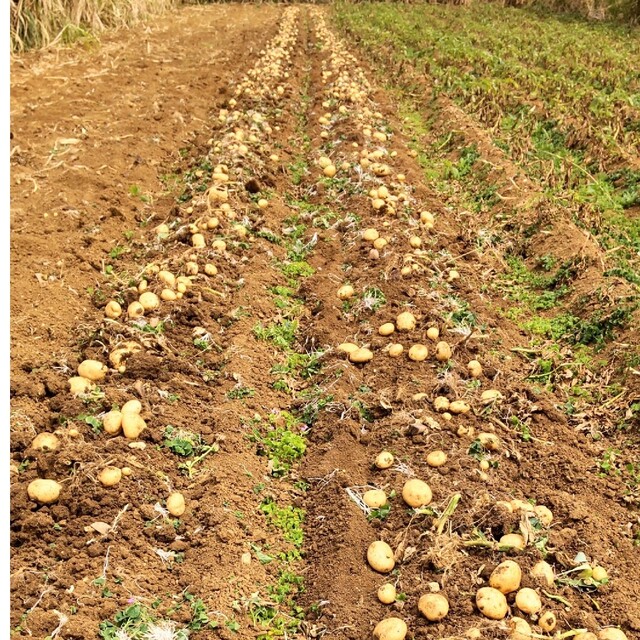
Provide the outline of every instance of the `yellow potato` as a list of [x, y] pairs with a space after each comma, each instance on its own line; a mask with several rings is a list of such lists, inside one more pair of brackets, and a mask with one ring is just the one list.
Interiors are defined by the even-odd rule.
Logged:
[[49, 479], [35, 479], [27, 486], [27, 492], [30, 499], [41, 504], [52, 504], [58, 500], [62, 487], [60, 484], [53, 480]]
[[123, 406], [121, 410], [122, 414], [129, 413], [140, 413], [142, 410], [142, 406], [140, 401], [136, 399], [133, 399], [126, 402]]
[[171, 515], [175, 517], [179, 517], [183, 515], [186, 509], [186, 505], [184, 496], [179, 492], [173, 492], [168, 496], [166, 503], [167, 509]]
[[449, 360], [452, 355], [452, 351], [450, 345], [445, 341], [439, 341], [436, 346], [436, 351], [435, 355], [437, 360], [441, 362], [445, 362]]
[[378, 331], [379, 335], [386, 336], [390, 335], [395, 331], [395, 327], [393, 323], [389, 322], [390, 323], [385, 323], [379, 327]]
[[418, 608], [424, 617], [433, 622], [442, 620], [447, 616], [449, 609], [449, 604], [447, 599], [442, 593], [429, 593], [421, 596], [418, 603]]
[[498, 590], [492, 587], [482, 587], [477, 591], [476, 598], [476, 604], [480, 612], [485, 616], [491, 619], [500, 620], [504, 618], [508, 611], [508, 606], [505, 595]]
[[191, 239], [192, 245], [193, 247], [198, 248], [203, 248], [206, 246], [206, 242], [203, 234], [199, 233], [194, 233], [196, 234], [193, 234]]
[[498, 401], [502, 399], [503, 397], [500, 391], [494, 389], [490, 389], [484, 391], [481, 395], [481, 401], [483, 405], [491, 404]]
[[122, 313], [122, 308], [120, 304], [115, 300], [111, 300], [106, 304], [105, 309], [105, 314], [107, 318], [114, 319], [118, 318]]
[[338, 289], [337, 293], [337, 297], [342, 300], [347, 300], [354, 296], [355, 292], [354, 288], [350, 285], [343, 285]]
[[377, 509], [387, 504], [387, 497], [384, 491], [376, 489], [365, 491], [362, 497], [364, 503], [370, 508]]
[[425, 345], [419, 344], [415, 344], [410, 347], [408, 352], [408, 356], [411, 361], [421, 362], [427, 359], [428, 355], [428, 349]]
[[349, 352], [349, 360], [354, 363], [365, 363], [371, 361], [373, 358], [373, 353], [368, 349], [364, 348], [360, 348], [355, 351]]
[[533, 589], [526, 587], [521, 589], [517, 592], [515, 601], [518, 608], [525, 613], [530, 614], [534, 614], [540, 611], [542, 607], [542, 603], [540, 597], [537, 592]]
[[137, 319], [143, 317], [145, 310], [142, 304], [138, 301], [134, 301], [127, 307], [127, 314], [129, 318], [133, 319]]
[[427, 455], [426, 460], [427, 464], [431, 467], [437, 468], [443, 466], [447, 461], [447, 455], [444, 451], [436, 450], [431, 452]]
[[95, 388], [95, 384], [91, 381], [81, 376], [75, 376], [68, 380], [69, 387], [71, 394], [75, 396], [78, 395], [85, 394], [91, 392]]
[[453, 402], [452, 401], [449, 407], [449, 411], [453, 414], [464, 414], [469, 413], [471, 409], [470, 405], [466, 402], [461, 400], [457, 400]]
[[95, 360], [89, 359], [82, 361], [78, 367], [78, 375], [94, 382], [102, 381], [105, 377], [108, 369], [102, 362]]
[[58, 438], [55, 434], [48, 432], [41, 432], [31, 441], [31, 448], [42, 451], [56, 451], [60, 446], [60, 442]]
[[337, 350], [343, 353], [345, 353], [350, 354], [359, 349], [358, 345], [357, 345], [353, 343], [346, 342], [339, 345], [338, 344]]
[[537, 518], [541, 524], [548, 527], [552, 523], [553, 519], [553, 514], [550, 509], [543, 505], [535, 505], [533, 510]]
[[397, 317], [396, 322], [396, 326], [399, 331], [411, 331], [415, 329], [416, 325], [416, 319], [414, 315], [410, 312], [401, 312]]
[[617, 628], [611, 627], [607, 627], [599, 631], [597, 636], [598, 640], [628, 640], [627, 635], [621, 630]]
[[385, 604], [390, 604], [395, 602], [397, 593], [394, 585], [390, 583], [386, 583], [379, 588], [377, 592], [378, 599]]
[[379, 233], [376, 229], [372, 228], [368, 228], [363, 232], [362, 237], [365, 241], [369, 241], [372, 242], [376, 240], [380, 237]]
[[158, 280], [167, 287], [174, 289], [176, 284], [176, 279], [175, 275], [171, 272], [166, 270], [160, 270], [157, 275]]
[[549, 587], [553, 586], [555, 579], [555, 574], [551, 565], [544, 560], [540, 560], [531, 568], [530, 574], [535, 578], [541, 581], [545, 586]]
[[375, 466], [379, 469], [385, 469], [389, 468], [393, 465], [394, 461], [394, 456], [390, 452], [386, 451], [382, 451], [375, 459]]
[[500, 451], [500, 440], [498, 436], [493, 433], [487, 432], [483, 432], [478, 435], [478, 439], [484, 448], [489, 451]]
[[482, 370], [483, 372], [482, 366], [479, 361], [475, 360], [471, 360], [467, 365], [467, 369], [469, 373], [472, 378], [479, 378], [482, 374]]
[[557, 624], [557, 618], [554, 612], [548, 611], [541, 615], [538, 621], [538, 624], [542, 630], [546, 632], [550, 632], [554, 630]]
[[116, 486], [121, 480], [122, 476], [122, 472], [120, 468], [113, 466], [108, 466], [103, 468], [99, 474], [98, 479], [101, 484], [106, 487]]
[[121, 431], [122, 423], [122, 412], [115, 410], [106, 413], [103, 418], [103, 428], [106, 433], [113, 435], [117, 434]]
[[505, 547], [512, 547], [520, 550], [524, 549], [526, 545], [523, 536], [519, 534], [511, 533], [502, 536], [499, 541], [499, 545]]
[[376, 640], [404, 640], [407, 633], [407, 625], [402, 619], [394, 617], [390, 617], [379, 622], [374, 629], [373, 635]]
[[390, 345], [387, 352], [390, 357], [398, 357], [403, 353], [404, 349], [404, 348], [401, 344], [395, 343]]
[[433, 341], [437, 340], [439, 338], [440, 332], [438, 328], [436, 327], [429, 327], [427, 330], [426, 334], [429, 339]]
[[122, 422], [122, 429], [124, 434], [127, 439], [135, 439], [139, 437], [142, 432], [146, 427], [146, 423], [138, 413], [128, 412], [130, 413], [123, 413]]
[[177, 293], [171, 289], [167, 288], [163, 289], [160, 295], [160, 299], [164, 301], [175, 301], [177, 298]]
[[445, 396], [439, 396], [434, 399], [433, 407], [434, 406], [434, 411], [441, 412], [449, 410], [451, 402]]
[[520, 586], [522, 575], [521, 567], [514, 561], [510, 560], [506, 560], [498, 565], [491, 574], [489, 581], [489, 585], [504, 594], [507, 594], [518, 590]]
[[367, 560], [370, 566], [376, 571], [383, 573], [388, 573], [392, 571], [395, 566], [395, 561], [393, 552], [391, 548], [386, 542], [378, 540], [371, 543], [367, 551]]
[[510, 640], [531, 640], [531, 635], [532, 631], [528, 622], [522, 618], [518, 617], [512, 617], [509, 621], [510, 636], [509, 636]]
[[608, 578], [608, 574], [605, 568], [601, 566], [595, 566], [592, 570], [591, 576], [594, 580], [599, 581], [604, 580]]
[[145, 311], [151, 311], [157, 309], [160, 305], [160, 300], [158, 296], [154, 293], [150, 291], [146, 291], [140, 295], [139, 299], [139, 303], [141, 304]]
[[404, 483], [402, 494], [403, 500], [410, 506], [414, 508], [420, 508], [429, 504], [432, 499], [432, 492], [428, 484], [425, 482], [416, 478], [413, 478]]

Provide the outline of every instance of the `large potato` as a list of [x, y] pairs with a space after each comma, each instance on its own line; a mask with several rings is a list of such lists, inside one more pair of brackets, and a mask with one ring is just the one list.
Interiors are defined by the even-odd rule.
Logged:
[[387, 496], [383, 490], [376, 489], [372, 489], [365, 492], [362, 497], [364, 503], [370, 508], [377, 509], [387, 504]]
[[53, 480], [49, 479], [35, 479], [27, 486], [27, 492], [30, 499], [41, 504], [52, 504], [58, 500], [62, 487], [60, 484]]
[[510, 640], [531, 640], [532, 631], [528, 622], [522, 618], [514, 617], [509, 622], [510, 634], [509, 636]]
[[402, 619], [391, 617], [379, 622], [376, 626], [373, 633], [375, 640], [404, 640], [407, 633], [407, 625]]
[[553, 586], [555, 579], [554, 571], [551, 565], [543, 560], [539, 560], [533, 567], [530, 572], [532, 576], [540, 581], [548, 587]]
[[520, 586], [522, 575], [521, 567], [514, 561], [510, 560], [506, 560], [497, 566], [492, 573], [489, 579], [490, 586], [499, 590], [502, 594], [507, 594], [518, 590]]
[[621, 630], [617, 628], [611, 627], [606, 628], [602, 629], [598, 632], [598, 640], [628, 640], [627, 635]]
[[500, 620], [504, 618], [508, 611], [508, 605], [505, 595], [498, 590], [492, 587], [481, 587], [476, 594], [476, 604], [480, 612], [485, 616], [494, 620]]
[[449, 604], [447, 599], [442, 593], [429, 593], [421, 596], [418, 603], [418, 610], [430, 621], [439, 621], [443, 619], [447, 616], [449, 609]]
[[542, 603], [540, 597], [537, 592], [533, 589], [525, 587], [521, 589], [517, 592], [515, 601], [518, 608], [525, 613], [530, 614], [534, 614], [540, 611], [542, 607]]
[[406, 482], [403, 488], [402, 493], [403, 500], [410, 506], [414, 508], [424, 507], [430, 503], [432, 499], [432, 493], [430, 488], [425, 481], [413, 478]]
[[392, 571], [395, 565], [395, 561], [393, 552], [391, 548], [386, 542], [378, 540], [371, 543], [367, 551], [367, 560], [370, 566], [376, 571], [383, 573], [388, 573]]

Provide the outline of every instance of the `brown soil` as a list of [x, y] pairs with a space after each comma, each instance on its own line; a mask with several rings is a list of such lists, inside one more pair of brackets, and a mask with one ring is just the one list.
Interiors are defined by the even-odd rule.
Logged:
[[[546, 545], [547, 560], [565, 572], [580, 551], [607, 568], [612, 581], [595, 592], [555, 585], [545, 605], [557, 613], [562, 629], [620, 624], [630, 638], [640, 637], [637, 511], [619, 499], [625, 489], [616, 477], [598, 477], [594, 461], [608, 445], [569, 425], [555, 398], [523, 380], [529, 369], [516, 352], [527, 344], [522, 331], [496, 313], [501, 301], [483, 293], [482, 284], [500, 270], [500, 255], [479, 263], [470, 251], [469, 229], [430, 191], [402, 133], [392, 100], [380, 89], [371, 96], [395, 133], [389, 144], [419, 206], [437, 214], [436, 232], [423, 240], [438, 256], [417, 279], [398, 276], [409, 232], [401, 223], [388, 230], [391, 243], [377, 262], [344, 215], [358, 214], [363, 228], [385, 224], [361, 193], [334, 193], [318, 180], [316, 161], [324, 143], [317, 120], [325, 112], [320, 45], [307, 7], [301, 7], [299, 34], [282, 102], [269, 110], [274, 133], [261, 155], [278, 154], [278, 161], [233, 167], [242, 178], [233, 188], [234, 205], [253, 232], [247, 245], [229, 240], [225, 256], [214, 256], [219, 271], [161, 314], [166, 332], [141, 334], [130, 321], [105, 322], [103, 306], [118, 291], [130, 302], [146, 265], [154, 261], [179, 271], [192, 251], [180, 230], [206, 212], [202, 199], [180, 202], [186, 176], [198, 170], [212, 140], [226, 132], [217, 115], [280, 23], [283, 7], [242, 4], [189, 8], [150, 23], [142, 33], [116, 32], [92, 47], [31, 54], [12, 61], [11, 97], [11, 627], [16, 636], [47, 637], [65, 620], [58, 637], [70, 640], [98, 637], [98, 625], [132, 602], [158, 603], [158, 612], [185, 624], [191, 619], [184, 592], [201, 599], [220, 628], [194, 632], [194, 637], [257, 638], [261, 629], [250, 621], [252, 595], [266, 595], [279, 576], [280, 563], [262, 563], [257, 553], [290, 549], [259, 508], [264, 498], [306, 509], [304, 555], [294, 569], [305, 578], [305, 593], [297, 600], [307, 614], [297, 637], [364, 639], [389, 611], [374, 595], [386, 578], [368, 568], [365, 550], [375, 538], [390, 542], [400, 564], [390, 579], [407, 598], [391, 606], [416, 638], [457, 637], [475, 625], [489, 638], [506, 636], [506, 625], [485, 620], [474, 609], [473, 594], [506, 553], [467, 545], [475, 529], [491, 539], [519, 529], [519, 519], [500, 510], [494, 502], [518, 498], [547, 505], [555, 514]], [[274, 390], [271, 368], [283, 360], [282, 352], [254, 335], [253, 327], [282, 318], [267, 289], [291, 284], [273, 261], [285, 259], [285, 248], [268, 240], [268, 231], [285, 236], [294, 213], [308, 225], [305, 240], [318, 239], [308, 260], [315, 270], [296, 294], [304, 301], [295, 350], [327, 349], [319, 375], [289, 381], [294, 393]], [[309, 431], [306, 457], [285, 479], [274, 477], [269, 461], [250, 436], [268, 416], [300, 408], [294, 392], [317, 385], [333, 396]], [[419, 319], [419, 328], [399, 341], [428, 343], [424, 328], [435, 324], [455, 349], [451, 368], [445, 375], [431, 358], [422, 364], [388, 358], [376, 328], [408, 305]], [[102, 388], [105, 394], [87, 403], [69, 394], [67, 381], [85, 357], [107, 361], [109, 347], [131, 335], [146, 347], [128, 359], [124, 374], [111, 369]], [[123, 436], [108, 438], [81, 416], [97, 415], [134, 397], [141, 400], [148, 427], [137, 450]], [[462, 276], [447, 291], [468, 302], [484, 331], [466, 338], [442, 320], [449, 310], [430, 294], [429, 281], [454, 266]], [[458, 492], [461, 502], [440, 536], [432, 529], [433, 515], [414, 515], [398, 497], [409, 472], [430, 482], [437, 512]], [[162, 446], [166, 425], [193, 430], [216, 449], [189, 478], [177, 468], [182, 460]], [[370, 484], [397, 492], [386, 520], [368, 520], [345, 490]], [[359, 292], [373, 285], [383, 290], [387, 301], [379, 310], [344, 313], [334, 291], [347, 279]], [[418, 615], [416, 604], [430, 583], [437, 583], [450, 600], [450, 616], [433, 626]], [[485, 480], [468, 449], [479, 431], [496, 432], [503, 443]], [[55, 506], [38, 506], [28, 499], [26, 487], [36, 477], [59, 479], [64, 491]], [[475, 410], [450, 424], [430, 408], [436, 395], [469, 399]], [[346, 340], [370, 345], [376, 356], [367, 366], [353, 365], [330, 348]], [[177, 521], [168, 520], [155, 508], [175, 489], [186, 495], [188, 511]], [[58, 430], [63, 445], [58, 453], [34, 452], [30, 443], [37, 433]], [[132, 475], [108, 490], [96, 480], [101, 467], [130, 466]], [[481, 359], [485, 373], [481, 390], [467, 386], [466, 362]], [[478, 406], [479, 393], [487, 388], [499, 388], [505, 400], [490, 412]], [[383, 471], [373, 469], [372, 460], [385, 448], [407, 466]], [[517, 555], [528, 586], [536, 586], [526, 572], [543, 554], [531, 546]], [[426, 465], [425, 455], [436, 447], [447, 452], [450, 461], [437, 471]], [[262, 211], [244, 187], [249, 177], [271, 199]], [[329, 209], [344, 220], [335, 227], [312, 226], [314, 216]], [[334, 128], [346, 141], [367, 142], [348, 121]], [[195, 327], [206, 328], [213, 348], [199, 352], [192, 335]], [[153, 228], [163, 222], [177, 223], [168, 243], [159, 243]], [[528, 426], [534, 440], [523, 442], [509, 421], [515, 416]], [[293, 184], [291, 165], [303, 158], [309, 168], [299, 185]], [[590, 239], [574, 236], [571, 244], [593, 260]], [[255, 392], [246, 398], [228, 398], [244, 384]], [[91, 528], [96, 521], [113, 525], [105, 535]], [[306, 199], [312, 213], [290, 203]], [[456, 431], [461, 424], [471, 431], [460, 437]]]

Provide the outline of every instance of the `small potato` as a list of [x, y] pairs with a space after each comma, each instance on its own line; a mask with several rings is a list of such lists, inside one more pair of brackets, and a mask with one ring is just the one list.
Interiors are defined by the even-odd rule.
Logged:
[[28, 485], [27, 489], [28, 497], [33, 501], [43, 504], [50, 504], [54, 503], [58, 500], [62, 487], [60, 484], [53, 480], [49, 479], [35, 479]]
[[371, 361], [373, 358], [373, 353], [368, 349], [364, 348], [360, 348], [355, 351], [349, 352], [349, 360], [354, 363], [365, 363]]
[[433, 405], [435, 411], [439, 412], [448, 411], [451, 404], [447, 397], [439, 396], [435, 398]]
[[218, 251], [224, 252], [226, 249], [226, 242], [223, 240], [218, 239], [213, 242], [211, 246], [213, 250]]
[[512, 533], [510, 534], [506, 534], [501, 537], [499, 541], [499, 546], [504, 547], [510, 547], [522, 550], [524, 549], [526, 545], [523, 536], [519, 534]]
[[151, 311], [157, 309], [160, 305], [160, 300], [158, 296], [154, 293], [150, 291], [146, 291], [140, 295], [139, 299], [139, 303], [141, 304], [145, 311]]
[[391, 548], [386, 542], [378, 540], [371, 543], [367, 551], [367, 560], [370, 566], [376, 571], [383, 573], [388, 573], [392, 571], [395, 566], [395, 561], [393, 552]]
[[542, 582], [545, 586], [549, 587], [553, 586], [555, 579], [554, 571], [551, 565], [544, 560], [540, 560], [531, 569], [530, 573], [533, 577]]
[[435, 341], [439, 338], [440, 334], [439, 328], [435, 327], [429, 327], [427, 330], [426, 334], [429, 339], [433, 341]]
[[380, 238], [376, 239], [373, 243], [374, 248], [379, 251], [383, 249], [388, 244], [388, 240], [384, 238], [380, 237]]
[[37, 450], [48, 452], [56, 451], [60, 446], [60, 442], [58, 438], [55, 434], [48, 432], [41, 432], [31, 441], [31, 448]]
[[557, 624], [557, 618], [554, 612], [548, 611], [541, 615], [538, 621], [538, 624], [542, 630], [546, 632], [550, 632], [554, 630]]
[[167, 509], [171, 515], [175, 517], [179, 517], [183, 515], [186, 509], [186, 505], [184, 496], [179, 492], [172, 492], [167, 499], [166, 504]]
[[379, 588], [377, 592], [378, 599], [385, 604], [391, 604], [395, 602], [397, 593], [394, 585], [390, 583], [386, 583]]
[[337, 297], [341, 300], [346, 300], [351, 298], [354, 296], [355, 292], [354, 288], [350, 285], [343, 285], [338, 289], [337, 293]]
[[195, 248], [204, 248], [206, 245], [206, 241], [204, 235], [200, 233], [196, 233], [192, 235], [191, 240], [192, 246]]
[[114, 319], [118, 318], [122, 313], [122, 308], [120, 304], [114, 300], [110, 300], [105, 307], [105, 314], [107, 318]]
[[442, 620], [447, 616], [449, 609], [449, 604], [447, 599], [442, 593], [429, 593], [421, 596], [418, 603], [418, 608], [422, 615], [430, 621], [436, 622]]
[[395, 327], [393, 323], [389, 322], [390, 323], [385, 323], [379, 327], [378, 331], [379, 335], [386, 336], [390, 335], [395, 331]]
[[357, 345], [353, 343], [346, 342], [339, 345], [338, 344], [337, 350], [343, 353], [345, 353], [350, 354], [359, 349], [358, 345]]
[[362, 236], [363, 240], [372, 242], [379, 238], [379, 233], [376, 229], [372, 228], [368, 228], [363, 232]]
[[465, 414], [469, 413], [471, 409], [470, 405], [466, 402], [461, 400], [457, 400], [452, 402], [449, 407], [449, 411], [453, 414]]
[[111, 487], [117, 485], [121, 480], [122, 476], [122, 472], [120, 468], [113, 466], [108, 466], [103, 468], [99, 474], [98, 477], [99, 482], [105, 487]]
[[520, 567], [515, 561], [507, 560], [498, 565], [491, 574], [489, 581], [489, 585], [506, 595], [519, 589], [522, 577], [522, 572]]
[[204, 269], [205, 274], [209, 276], [213, 276], [217, 274], [218, 270], [216, 266], [210, 263], [206, 263], [208, 264], [205, 264]]
[[611, 627], [607, 627], [599, 631], [597, 636], [598, 640], [628, 640], [627, 635], [623, 631], [618, 628]]
[[438, 361], [442, 362], [446, 362], [451, 358], [452, 352], [450, 345], [445, 341], [441, 341], [437, 343], [435, 356]]
[[481, 395], [481, 401], [483, 405], [488, 405], [501, 400], [503, 396], [500, 391], [494, 389], [490, 389], [484, 391]]
[[78, 375], [94, 382], [102, 381], [105, 377], [108, 369], [102, 362], [95, 360], [89, 359], [82, 361], [78, 367]]
[[595, 566], [592, 570], [591, 576], [594, 580], [598, 581], [602, 581], [608, 579], [608, 574], [605, 568], [601, 566]]
[[336, 174], [337, 170], [335, 166], [332, 164], [329, 165], [323, 169], [323, 173], [325, 177], [333, 178]]
[[399, 331], [403, 331], [405, 332], [414, 330], [416, 326], [416, 319], [414, 315], [410, 312], [402, 312], [397, 316], [396, 321], [396, 326]]
[[532, 631], [528, 622], [522, 618], [518, 617], [512, 617], [509, 622], [510, 635], [509, 636], [510, 640], [531, 640]]
[[408, 356], [411, 361], [421, 362], [427, 359], [428, 355], [428, 349], [425, 345], [419, 344], [415, 344], [410, 347], [408, 352]]
[[482, 366], [479, 361], [475, 360], [471, 360], [467, 365], [467, 369], [471, 377], [475, 379], [479, 378], [482, 374], [483, 371]]
[[398, 357], [403, 353], [404, 349], [402, 345], [398, 343], [395, 343], [390, 345], [387, 352], [390, 357]]
[[387, 451], [382, 451], [376, 458], [374, 464], [379, 469], [385, 469], [389, 468], [393, 465], [394, 461], [394, 455]]
[[116, 410], [111, 411], [106, 413], [103, 418], [103, 428], [105, 432], [111, 435], [116, 435], [121, 431], [122, 423], [122, 418], [123, 416], [121, 412]]
[[549, 527], [553, 520], [553, 514], [550, 509], [543, 505], [535, 505], [533, 510], [537, 518], [543, 526]]
[[129, 413], [137, 413], [139, 414], [142, 410], [142, 405], [140, 401], [136, 399], [134, 399], [126, 402], [123, 406], [121, 410], [122, 414]]
[[373, 635], [376, 640], [404, 640], [407, 633], [407, 625], [402, 619], [394, 617], [390, 617], [379, 622], [374, 629]]
[[91, 381], [81, 376], [75, 376], [68, 380], [69, 387], [71, 394], [75, 396], [88, 393], [92, 391], [95, 387], [95, 384]]
[[431, 467], [437, 468], [443, 466], [447, 461], [447, 455], [444, 451], [436, 450], [431, 452], [427, 455], [426, 460], [427, 464]]
[[162, 270], [158, 272], [157, 277], [158, 280], [167, 287], [174, 289], [176, 284], [176, 279], [175, 275], [171, 272], [166, 270]]
[[500, 451], [500, 439], [496, 434], [488, 432], [483, 432], [478, 435], [478, 439], [483, 448], [489, 451]]
[[418, 248], [422, 245], [422, 241], [420, 237], [416, 236], [411, 236], [409, 240], [409, 245], [413, 248]]
[[124, 434], [127, 439], [133, 440], [137, 439], [146, 427], [146, 423], [140, 415], [136, 413], [123, 413], [122, 422], [122, 429]]
[[526, 587], [519, 590], [516, 595], [515, 602], [518, 609], [528, 614], [534, 614], [540, 611], [542, 607], [542, 603], [540, 597], [537, 592], [533, 589]]
[[420, 479], [413, 478], [404, 483], [402, 492], [402, 496], [405, 503], [414, 508], [420, 508], [429, 504], [432, 499], [432, 492], [428, 484]]
[[377, 509], [387, 504], [387, 497], [384, 491], [376, 489], [365, 491], [362, 497], [364, 503], [370, 508]]
[[163, 301], [175, 301], [177, 298], [177, 293], [171, 289], [167, 288], [163, 289], [160, 295], [160, 299]]
[[133, 319], [137, 319], [143, 317], [145, 310], [142, 304], [138, 301], [134, 301], [127, 307], [127, 314], [129, 318]]
[[476, 598], [476, 604], [480, 612], [485, 616], [494, 620], [500, 620], [504, 618], [508, 611], [508, 605], [505, 595], [498, 590], [492, 587], [482, 587], [477, 591]]

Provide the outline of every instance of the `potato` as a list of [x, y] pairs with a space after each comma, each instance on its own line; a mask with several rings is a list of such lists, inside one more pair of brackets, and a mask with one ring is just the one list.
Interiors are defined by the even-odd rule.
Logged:
[[409, 239], [409, 245], [413, 248], [418, 248], [422, 245], [422, 241], [420, 237], [416, 236], [411, 236]]
[[392, 571], [395, 566], [395, 561], [393, 552], [391, 548], [386, 542], [378, 540], [371, 543], [367, 551], [367, 560], [370, 566], [376, 571], [383, 573], [388, 573]]
[[403, 345], [396, 343], [392, 343], [389, 347], [387, 352], [390, 357], [398, 357], [403, 353], [404, 349]]
[[489, 581], [489, 585], [498, 590], [505, 595], [518, 590], [520, 586], [522, 575], [521, 567], [514, 561], [510, 560], [506, 560], [498, 565], [491, 574]]
[[480, 612], [485, 616], [491, 619], [500, 620], [504, 618], [508, 611], [507, 601], [505, 595], [498, 590], [492, 587], [481, 587], [476, 594], [476, 604]]
[[206, 263], [208, 264], [205, 264], [204, 269], [205, 274], [209, 276], [213, 276], [217, 274], [218, 270], [216, 266], [210, 263]]
[[482, 370], [483, 372], [482, 366], [479, 361], [475, 360], [471, 360], [467, 365], [467, 369], [469, 373], [472, 378], [479, 378], [482, 374]]
[[533, 510], [537, 518], [541, 524], [548, 527], [552, 523], [553, 519], [553, 514], [550, 509], [543, 505], [535, 505]]
[[117, 434], [121, 431], [122, 423], [122, 412], [115, 410], [106, 413], [103, 417], [103, 428], [106, 433], [113, 435]]
[[557, 618], [554, 612], [548, 611], [541, 615], [538, 621], [538, 624], [542, 630], [546, 632], [550, 632], [554, 630], [557, 624]]
[[442, 362], [446, 362], [451, 358], [452, 352], [450, 345], [445, 341], [441, 341], [437, 343], [435, 356], [438, 361]]
[[359, 346], [353, 343], [347, 342], [338, 345], [337, 350], [343, 353], [345, 353], [349, 354], [359, 349]]
[[402, 619], [394, 617], [390, 617], [379, 622], [374, 629], [373, 635], [376, 640], [404, 640], [407, 633], [407, 625]]
[[337, 293], [337, 297], [341, 300], [346, 300], [351, 298], [354, 296], [355, 292], [354, 288], [350, 285], [343, 285], [338, 289]]
[[333, 178], [336, 174], [337, 170], [335, 166], [331, 164], [329, 165], [323, 169], [323, 173], [325, 177]]
[[126, 402], [123, 406], [121, 410], [122, 414], [129, 413], [137, 413], [139, 414], [142, 410], [142, 406], [140, 401], [136, 399], [133, 399]]
[[117, 485], [121, 480], [122, 476], [122, 472], [120, 468], [113, 466], [108, 466], [103, 468], [99, 474], [98, 479], [101, 484], [106, 487], [111, 487]]
[[140, 295], [139, 299], [139, 303], [141, 304], [145, 311], [151, 311], [157, 309], [160, 305], [160, 300], [158, 296], [154, 293], [150, 291], [146, 291]]
[[138, 413], [129, 412], [127, 413], [123, 413], [122, 418], [122, 429], [126, 438], [133, 440], [139, 437], [142, 432], [146, 427], [146, 423]]
[[393, 323], [389, 322], [390, 323], [385, 323], [379, 327], [378, 331], [379, 335], [386, 336], [390, 335], [395, 331], [395, 327]]
[[464, 414], [469, 413], [471, 409], [470, 405], [466, 402], [461, 400], [457, 400], [453, 402], [452, 401], [449, 407], [449, 411], [453, 414]]
[[525, 613], [530, 614], [534, 614], [540, 611], [542, 607], [542, 603], [540, 597], [537, 592], [533, 589], [526, 587], [519, 590], [516, 595], [515, 602], [518, 608]]
[[478, 435], [478, 439], [483, 448], [489, 451], [500, 451], [500, 440], [498, 436], [493, 433], [487, 432], [483, 432]]
[[321, 156], [318, 161], [318, 165], [323, 169], [331, 165], [332, 163], [331, 159], [325, 156]]
[[378, 229], [365, 229], [362, 233], [362, 239], [367, 241], [368, 242], [372, 242], [380, 237], [380, 235], [377, 230]]
[[105, 314], [107, 318], [114, 319], [118, 318], [122, 313], [122, 308], [120, 304], [115, 300], [111, 300], [106, 304], [105, 309]]
[[427, 338], [428, 338], [433, 341], [436, 341], [439, 337], [440, 333], [438, 328], [436, 327], [429, 327], [426, 332]]
[[447, 599], [442, 593], [429, 593], [421, 596], [418, 603], [418, 608], [422, 615], [430, 621], [439, 621], [443, 619], [447, 616], [449, 609], [449, 604]]
[[394, 456], [390, 452], [386, 451], [382, 451], [376, 458], [374, 464], [379, 469], [385, 469], [389, 468], [393, 465], [394, 461]]
[[82, 361], [78, 367], [78, 375], [94, 382], [102, 381], [105, 377], [108, 369], [102, 362], [95, 360], [89, 359]]
[[179, 517], [183, 515], [186, 509], [186, 505], [184, 496], [179, 492], [172, 492], [167, 499], [166, 504], [167, 509], [171, 515], [175, 517]]
[[428, 349], [425, 345], [419, 344], [415, 344], [410, 347], [408, 352], [408, 356], [410, 360], [414, 361], [419, 362], [426, 360], [428, 356]]
[[373, 353], [369, 349], [363, 348], [358, 348], [358, 349], [349, 353], [349, 360], [354, 363], [365, 363], [371, 361], [373, 358]]
[[362, 497], [364, 503], [370, 508], [377, 509], [383, 506], [387, 503], [387, 497], [384, 491], [376, 489], [365, 491]]
[[531, 569], [530, 574], [535, 578], [541, 581], [545, 586], [549, 587], [553, 586], [555, 579], [554, 571], [550, 564], [543, 560], [539, 560]]
[[137, 319], [143, 317], [145, 310], [142, 304], [138, 301], [134, 301], [127, 307], [127, 314], [129, 318], [133, 319]]
[[124, 366], [124, 360], [133, 353], [139, 352], [142, 348], [140, 344], [132, 341], [128, 341], [123, 343], [119, 343], [115, 349], [109, 354], [109, 360], [113, 367], [119, 370]]
[[405, 332], [414, 330], [416, 326], [416, 319], [414, 315], [410, 312], [402, 312], [397, 316], [396, 321], [396, 327], [399, 331], [403, 331]]
[[60, 484], [53, 480], [49, 479], [35, 479], [28, 485], [27, 489], [28, 497], [32, 500], [41, 504], [52, 504], [58, 500], [62, 487]]
[[177, 293], [171, 289], [167, 288], [163, 289], [160, 295], [160, 299], [164, 301], [175, 301], [177, 298]]
[[434, 411], [441, 412], [449, 410], [451, 402], [445, 396], [439, 396], [434, 399], [433, 407], [434, 406]]
[[31, 441], [31, 448], [36, 450], [45, 451], [43, 452], [56, 451], [60, 446], [59, 438], [55, 434], [48, 432], [41, 432]]
[[608, 574], [605, 568], [601, 566], [595, 566], [592, 570], [591, 576], [594, 580], [599, 581], [604, 580], [608, 578]]
[[426, 458], [426, 461], [429, 466], [437, 468], [443, 466], [447, 461], [447, 455], [444, 451], [436, 450], [429, 453]]
[[211, 246], [213, 250], [218, 251], [224, 252], [226, 249], [226, 242], [223, 240], [218, 239], [213, 242]]
[[373, 242], [373, 246], [377, 251], [381, 250], [388, 244], [388, 240], [384, 238], [380, 237]]
[[68, 380], [69, 387], [71, 394], [75, 396], [88, 393], [92, 391], [95, 387], [95, 384], [91, 381], [81, 376], [75, 376]]
[[385, 604], [390, 604], [395, 602], [397, 593], [394, 585], [390, 583], [386, 583], [379, 588], [377, 592], [377, 596], [380, 601]]
[[611, 627], [607, 627], [599, 631], [597, 636], [598, 640], [628, 640], [627, 635], [623, 631], [618, 628]]
[[503, 547], [510, 547], [522, 550], [525, 548], [526, 544], [523, 536], [519, 534], [512, 533], [510, 534], [506, 534], [501, 537], [499, 541], [499, 545]]
[[428, 484], [425, 482], [416, 478], [411, 478], [403, 485], [402, 496], [404, 501], [410, 506], [414, 508], [424, 507], [430, 503], [432, 499], [432, 492]]
[[171, 288], [175, 288], [176, 282], [176, 276], [171, 272], [167, 270], [162, 270], [158, 272], [157, 277], [160, 283], [161, 283], [167, 287]]
[[512, 617], [509, 622], [510, 635], [509, 636], [510, 640], [531, 640], [532, 631], [528, 622], [522, 618], [518, 617]]

